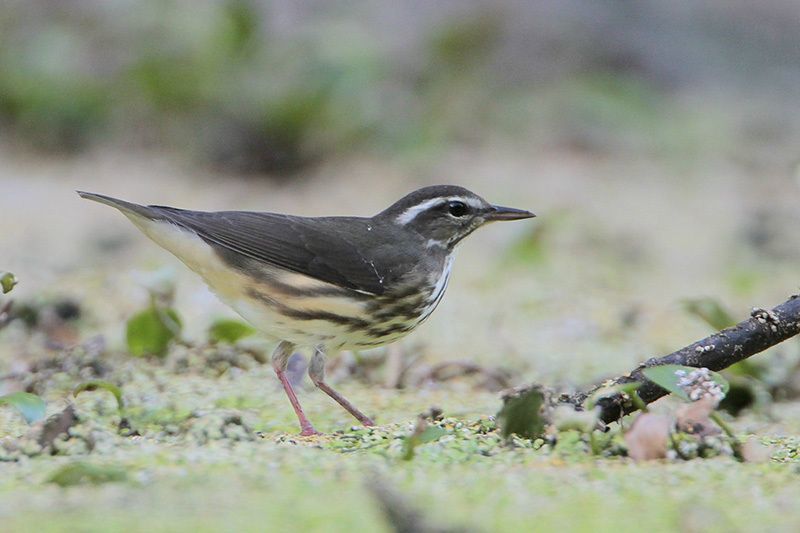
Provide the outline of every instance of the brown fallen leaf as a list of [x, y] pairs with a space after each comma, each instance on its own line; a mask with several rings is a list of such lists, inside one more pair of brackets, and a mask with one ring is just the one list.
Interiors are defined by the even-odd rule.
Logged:
[[38, 436], [37, 441], [42, 448], [49, 448], [57, 438], [68, 431], [78, 420], [73, 403], [69, 404], [62, 412], [47, 419], [42, 425]]
[[716, 435], [721, 433], [721, 429], [709, 417], [711, 413], [715, 410], [719, 402], [716, 398], [706, 396], [694, 402], [681, 406], [676, 413], [676, 425], [679, 431], [690, 434], [702, 437]]
[[628, 456], [637, 461], [641, 461], [665, 458], [667, 454], [670, 433], [673, 423], [672, 419], [665, 415], [649, 413], [641, 413], [636, 419], [626, 433], [624, 437], [628, 450]]

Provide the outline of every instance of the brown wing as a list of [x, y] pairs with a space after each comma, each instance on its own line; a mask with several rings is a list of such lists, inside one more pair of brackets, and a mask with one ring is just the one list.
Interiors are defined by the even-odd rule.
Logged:
[[360, 292], [381, 295], [398, 287], [420, 262], [444, 260], [429, 254], [421, 256], [417, 252], [425, 247], [404, 247], [396, 245], [398, 241], [414, 237], [400, 233], [394, 226], [373, 219], [349, 217], [310, 218], [270, 213], [230, 211], [224, 212], [200, 212], [161, 206], [144, 206], [103, 195], [79, 191], [79, 196], [112, 206], [124, 212], [154, 220], [169, 221], [195, 233], [217, 250], [230, 263], [244, 267], [252, 260], [268, 263], [342, 287]]
[[[378, 262], [375, 256], [380, 256], [376, 249], [384, 247], [377, 243], [367, 229], [369, 219], [331, 217], [316, 219], [269, 213], [232, 211], [226, 212], [198, 212], [160, 206], [148, 206], [151, 210], [195, 233], [211, 245], [247, 258], [265, 262], [330, 283], [358, 291], [380, 295], [385, 292], [387, 277], [397, 270], [383, 260]], [[236, 262], [236, 255], [224, 253], [226, 260]]]

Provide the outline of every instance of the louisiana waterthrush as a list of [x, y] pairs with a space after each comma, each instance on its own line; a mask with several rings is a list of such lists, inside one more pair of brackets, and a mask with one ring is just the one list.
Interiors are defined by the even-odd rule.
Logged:
[[80, 196], [115, 207], [125, 214], [140, 230], [199, 274], [220, 298], [261, 331], [279, 341], [271, 362], [299, 419], [303, 436], [317, 433], [303, 411], [284, 370], [296, 345], [315, 348], [308, 370], [312, 381], [366, 426], [374, 423], [324, 381], [325, 350], [369, 348], [388, 344], [408, 334], [434, 311], [447, 287], [456, 245], [480, 226], [492, 221], [525, 219], [535, 216], [528, 211], [491, 205], [477, 195], [459, 186], [431, 186], [414, 191], [373, 217], [305, 217], [270, 213], [237, 211], [203, 212], [160, 206], [144, 206], [93, 193], [79, 192]]

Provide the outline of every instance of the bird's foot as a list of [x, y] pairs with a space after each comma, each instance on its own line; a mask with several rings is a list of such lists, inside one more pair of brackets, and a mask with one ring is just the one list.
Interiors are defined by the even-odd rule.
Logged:
[[300, 436], [305, 436], [303, 437], [311, 436], [322, 435], [322, 433], [317, 431], [314, 427], [309, 425], [310, 426], [303, 427], [301, 431]]

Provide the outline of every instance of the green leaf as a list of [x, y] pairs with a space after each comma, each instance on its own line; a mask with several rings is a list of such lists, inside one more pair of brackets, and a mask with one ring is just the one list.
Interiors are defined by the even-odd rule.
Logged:
[[243, 322], [233, 319], [219, 319], [212, 323], [208, 331], [209, 339], [213, 342], [223, 342], [231, 344], [235, 344], [240, 339], [253, 335], [256, 331], [253, 327]]
[[440, 427], [431, 425], [429, 425], [420, 431], [418, 425], [414, 432], [405, 438], [403, 448], [403, 460], [409, 460], [413, 459], [415, 452], [415, 448], [419, 445], [435, 441], [445, 435], [446, 431]]
[[77, 397], [81, 392], [88, 391], [95, 391], [99, 389], [105, 390], [113, 394], [116, 400], [119, 412], [124, 409], [124, 403], [121, 390], [118, 386], [106, 381], [95, 380], [83, 383], [76, 387], [73, 392], [73, 397]]
[[534, 439], [543, 435], [546, 424], [546, 420], [542, 412], [542, 408], [545, 402], [545, 395], [539, 387], [527, 387], [517, 390], [503, 397], [504, 404], [497, 415], [497, 421], [503, 437], [508, 438], [513, 434], [519, 435], [520, 437]]
[[0, 288], [3, 294], [10, 292], [18, 282], [16, 277], [13, 273], [7, 272], [0, 272]]
[[28, 424], [36, 422], [44, 418], [46, 409], [46, 403], [37, 395], [25, 392], [17, 392], [8, 395], [0, 396], [0, 405], [10, 405], [16, 408], [23, 416]]
[[176, 311], [172, 309], [161, 309], [155, 306], [151, 307], [137, 314], [128, 321], [126, 336], [129, 352], [135, 356], [155, 355], [162, 357], [166, 354], [170, 342], [178, 336], [182, 328], [181, 321]]
[[423, 444], [436, 441], [437, 440], [446, 434], [446, 431], [442, 428], [438, 426], [429, 426], [418, 436], [417, 440], [418, 444]]
[[[688, 374], [696, 370], [698, 368], [679, 365], [670, 365], [652, 366], [643, 370], [643, 375], [649, 380], [679, 397], [687, 401], [692, 401], [685, 390], [677, 384], [682, 377], [675, 373], [682, 370]], [[729, 386], [728, 382], [718, 373], [711, 371], [711, 379], [721, 386], [723, 393], [728, 393]]]
[[119, 482], [127, 480], [127, 472], [119, 467], [98, 465], [82, 462], [76, 462], [61, 467], [48, 478], [49, 482], [65, 487], [88, 483], [93, 484], [101, 484], [111, 482]]
[[690, 314], [702, 320], [711, 327], [716, 330], [723, 330], [736, 324], [737, 322], [729, 312], [718, 300], [711, 298], [701, 298], [697, 299], [689, 299], [682, 302], [684, 310]]

